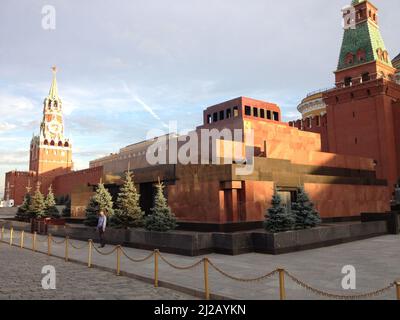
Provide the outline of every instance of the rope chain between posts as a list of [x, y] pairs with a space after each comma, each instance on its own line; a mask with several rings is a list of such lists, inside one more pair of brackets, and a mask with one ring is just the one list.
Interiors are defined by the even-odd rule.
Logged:
[[204, 259], [204, 258], [193, 264], [188, 266], [179, 266], [174, 264], [170, 262], [160, 253], [158, 253], [159, 257], [167, 264], [173, 268], [181, 270], [186, 270], [191, 269], [203, 263]]
[[132, 258], [129, 256], [127, 254], [122, 247], [120, 249], [123, 255], [128, 259], [133, 262], [143, 262], [153, 257], [154, 253], [155, 252], [151, 252], [151, 254], [149, 254], [149, 255], [145, 257], [140, 259], [136, 259]]
[[279, 272], [279, 269], [273, 270], [273, 271], [259, 277], [253, 278], [240, 278], [236, 276], [234, 276], [224, 271], [220, 268], [216, 266], [213, 262], [209, 260], [209, 264], [218, 272], [224, 276], [233, 280], [243, 282], [254, 282], [264, 280], [273, 276]]
[[52, 236], [51, 238], [52, 242], [56, 244], [61, 244], [65, 243], [66, 239], [65, 237], [62, 241], [56, 241]]
[[390, 290], [395, 286], [394, 282], [385, 287], [371, 292], [351, 295], [347, 295], [333, 294], [313, 287], [300, 280], [285, 270], [284, 269], [285, 274], [293, 281], [297, 284], [305, 289], [314, 293], [315, 294], [329, 298], [343, 300], [354, 300], [366, 298], [372, 298], [382, 294]]
[[79, 250], [84, 248], [89, 245], [88, 244], [87, 242], [82, 245], [83, 246], [74, 245], [72, 241], [69, 239], [69, 242], [68, 242], [71, 246], [72, 247], [75, 249]]
[[95, 250], [97, 252], [102, 255], [107, 256], [105, 255], [109, 255], [115, 252], [118, 248], [118, 246], [115, 246], [111, 251], [107, 252], [103, 252], [101, 251], [97, 248], [95, 247], [97, 246], [93, 246], [93, 247]]
[[39, 242], [43, 243], [48, 241], [48, 240], [47, 236], [45, 239], [41, 240], [40, 239], [38, 233], [37, 236], [36, 241]]

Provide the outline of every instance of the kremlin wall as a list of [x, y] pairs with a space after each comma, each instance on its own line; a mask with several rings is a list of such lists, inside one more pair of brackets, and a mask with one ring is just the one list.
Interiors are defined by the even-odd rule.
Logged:
[[[314, 93], [306, 97], [298, 107], [304, 119], [287, 123], [283, 122], [280, 108], [276, 104], [245, 97], [240, 97], [206, 108], [203, 112], [203, 123], [186, 136], [168, 135], [163, 139], [180, 147], [193, 136], [201, 137], [202, 130], [230, 131], [242, 130], [242, 141], [231, 141], [222, 137], [207, 137], [206, 144], [212, 146], [206, 156], [199, 151], [195, 157], [198, 161], [187, 164], [173, 162], [169, 155], [167, 163], [149, 164], [146, 155], [157, 140], [153, 139], [132, 144], [123, 148], [117, 153], [91, 161], [88, 169], [73, 172], [72, 153], [73, 147], [65, 136], [62, 115], [62, 102], [59, 97], [55, 71], [50, 91], [43, 104], [43, 117], [39, 135], [32, 138], [30, 150], [30, 166], [27, 172], [10, 171], [6, 175], [6, 196], [15, 200], [16, 205], [21, 204], [25, 193], [37, 185], [44, 194], [51, 184], [57, 196], [71, 195], [72, 217], [83, 218], [86, 205], [97, 183], [103, 182], [114, 197], [117, 193], [125, 172], [131, 170], [141, 195], [140, 205], [147, 213], [152, 205], [155, 181], [162, 180], [166, 186], [166, 196], [173, 212], [180, 222], [225, 224], [258, 222], [264, 220], [265, 211], [269, 206], [275, 187], [289, 210], [300, 187], [304, 187], [323, 219], [357, 218], [363, 212], [382, 213], [389, 211], [394, 186], [400, 176], [400, 100], [399, 69], [400, 56], [390, 61], [380, 35], [375, 6], [368, 1], [352, 1], [357, 13], [355, 29], [345, 30], [338, 68], [335, 74], [335, 88]], [[242, 161], [232, 161], [232, 149], [239, 150]], [[252, 169], [245, 174], [239, 173], [248, 165]], [[221, 163], [203, 162], [217, 157]]]

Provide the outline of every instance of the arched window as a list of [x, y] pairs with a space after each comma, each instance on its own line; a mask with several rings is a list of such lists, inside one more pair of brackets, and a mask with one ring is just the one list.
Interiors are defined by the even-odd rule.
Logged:
[[352, 84], [352, 78], [350, 77], [346, 77], [344, 80], [344, 84], [347, 88], [347, 86], [351, 86]]
[[69, 147], [69, 143], [67, 142], [65, 142], [64, 145], [64, 147]]
[[44, 145], [48, 145], [48, 140], [46, 138], [44, 141]]
[[348, 53], [345, 58], [345, 63], [349, 65], [352, 64], [353, 64], [354, 59], [354, 55], [352, 53]]
[[370, 76], [369, 72], [365, 72], [367, 73], [363, 73], [362, 76], [362, 82], [366, 82], [370, 80]]
[[59, 147], [62, 147], [63, 145], [62, 141], [59, 141], [58, 144]]
[[358, 62], [364, 62], [366, 59], [366, 53], [364, 49], [359, 49], [357, 52], [357, 58]]
[[54, 140], [51, 140], [50, 145], [52, 146], [56, 145], [55, 144]]

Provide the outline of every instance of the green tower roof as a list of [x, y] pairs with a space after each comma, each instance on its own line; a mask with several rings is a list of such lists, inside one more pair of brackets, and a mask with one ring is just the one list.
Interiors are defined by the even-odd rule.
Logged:
[[367, 0], [352, 0], [352, 3], [351, 3], [353, 6], [361, 3]]
[[[378, 51], [379, 47], [382, 51], [386, 51], [385, 45], [378, 26], [374, 23], [368, 20], [367, 21], [357, 24], [355, 29], [350, 28], [345, 30], [344, 33], [338, 66], [338, 70], [344, 69], [350, 67], [356, 66], [361, 64], [378, 60]], [[359, 49], [365, 50], [365, 60], [359, 62], [357, 59], [353, 59], [351, 66], [347, 65], [345, 60], [347, 55], [351, 52], [355, 57]], [[380, 60], [383, 63], [392, 66], [391, 62], [388, 58], [388, 62]], [[355, 2], [359, 3], [366, 0], [353, 0], [353, 4]]]

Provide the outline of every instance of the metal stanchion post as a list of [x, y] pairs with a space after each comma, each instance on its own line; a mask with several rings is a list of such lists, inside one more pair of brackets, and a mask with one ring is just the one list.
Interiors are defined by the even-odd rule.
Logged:
[[33, 234], [32, 247], [32, 249], [35, 253], [36, 249], [36, 242], [37, 234], [36, 230]]
[[285, 300], [286, 298], [285, 288], [284, 281], [284, 269], [278, 269], [279, 275], [279, 282], [280, 296], [280, 300]]
[[205, 299], [208, 300], [210, 299], [209, 284], [208, 269], [209, 263], [208, 258], [204, 258], [203, 262], [204, 264], [204, 277], [205, 295]]
[[93, 246], [92, 242], [93, 243], [91, 239], [89, 239], [88, 242], [89, 242], [88, 251], [88, 266], [90, 269], [92, 262], [92, 244]]
[[24, 230], [21, 231], [20, 247], [21, 248], [25, 247], [24, 246]]
[[48, 234], [48, 256], [51, 256], [51, 234]]
[[159, 251], [160, 250], [156, 249], [154, 251], [154, 286], [157, 287], [158, 287], [158, 255]]
[[11, 228], [10, 233], [10, 242], [9, 243], [11, 247], [13, 243], [13, 228]]
[[70, 237], [66, 236], [65, 241], [65, 260], [67, 263], [69, 258], [68, 256], [69, 242], [69, 238]]
[[116, 275], [119, 276], [120, 274], [120, 244], [119, 246], [118, 244], [117, 248], [116, 252], [117, 250], [116, 259], [117, 259], [116, 264], [117, 264], [116, 269]]

